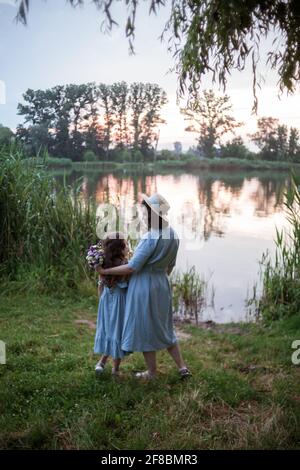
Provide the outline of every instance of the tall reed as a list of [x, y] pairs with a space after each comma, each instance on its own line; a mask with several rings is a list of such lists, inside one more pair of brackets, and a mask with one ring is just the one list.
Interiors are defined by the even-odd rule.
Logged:
[[[193, 320], [197, 325], [201, 317], [203, 311], [209, 304], [208, 282], [199, 275], [196, 271], [195, 266], [194, 266], [184, 272], [176, 271], [171, 275], [171, 282], [173, 297], [173, 306], [176, 318], [183, 320]], [[214, 295], [214, 291], [212, 291], [211, 305], [213, 305]]]
[[300, 180], [292, 173], [290, 188], [286, 191], [284, 204], [286, 212], [286, 218], [289, 223], [289, 227], [280, 231], [276, 227], [276, 249], [275, 258], [273, 261], [268, 251], [265, 253], [261, 261], [262, 283], [262, 295], [258, 302], [259, 312], [266, 321], [275, 320], [286, 316], [300, 313], [300, 191]]
[[81, 186], [69, 187], [65, 184], [59, 185], [47, 171], [40, 159], [32, 160], [25, 159], [21, 149], [16, 147], [9, 150], [5, 149], [0, 150], [0, 274], [2, 280], [18, 281], [20, 287], [39, 288], [46, 290], [56, 289], [60, 287], [76, 287], [84, 279], [89, 279], [84, 257], [87, 245], [95, 241], [96, 233], [96, 209], [92, 200], [85, 201], [79, 191]]

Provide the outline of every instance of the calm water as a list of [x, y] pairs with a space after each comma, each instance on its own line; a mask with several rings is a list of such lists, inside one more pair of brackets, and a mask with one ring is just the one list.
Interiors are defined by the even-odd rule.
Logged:
[[[112, 173], [106, 174], [94, 172], [85, 174], [73, 173], [67, 177], [70, 183], [80, 176], [83, 178], [81, 188], [84, 197], [93, 196], [99, 204], [103, 202], [118, 203], [119, 198], [126, 197], [127, 204], [133, 204], [137, 199], [140, 192], [150, 194], [158, 191], [165, 196], [171, 205], [170, 215], [174, 228], [181, 234], [184, 228], [184, 236], [181, 240], [176, 268], [184, 270], [194, 265], [215, 289], [214, 307], [208, 308], [203, 315], [204, 320], [209, 319], [218, 322], [235, 322], [247, 319], [245, 301], [248, 292], [252, 292], [252, 285], [259, 280], [259, 261], [266, 250], [274, 254], [275, 225], [280, 228], [285, 225], [283, 206], [283, 191], [290, 182], [287, 174], [261, 174], [220, 173], [204, 172], [200, 174], [152, 174], [146, 175], [123, 173]], [[183, 215], [189, 220], [183, 226]]]

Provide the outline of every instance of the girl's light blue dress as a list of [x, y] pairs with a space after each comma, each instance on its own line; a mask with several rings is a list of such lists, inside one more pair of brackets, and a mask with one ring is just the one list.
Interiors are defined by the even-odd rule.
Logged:
[[168, 227], [160, 231], [154, 229], [146, 233], [141, 240], [128, 264], [134, 271], [129, 281], [126, 302], [125, 315], [122, 339], [122, 350], [129, 352], [138, 351], [142, 352], [153, 351], [166, 348], [176, 343], [177, 339], [174, 330], [172, 312], [172, 299], [171, 290], [166, 270], [174, 267], [179, 245], [179, 240], [173, 228]]
[[126, 301], [127, 282], [123, 281], [117, 283], [111, 288], [105, 286], [101, 295], [99, 302], [97, 324], [94, 347], [94, 352], [98, 354], [102, 354], [110, 356], [115, 359], [124, 357], [124, 353], [121, 348], [121, 339], [123, 327]]

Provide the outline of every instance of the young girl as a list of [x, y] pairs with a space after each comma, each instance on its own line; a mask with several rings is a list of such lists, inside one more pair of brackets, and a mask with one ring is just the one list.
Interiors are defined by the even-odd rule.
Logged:
[[[112, 276], [101, 276], [101, 286], [100, 290], [101, 296], [99, 302], [97, 325], [94, 348], [94, 352], [102, 355], [95, 368], [96, 374], [101, 374], [104, 370], [106, 363], [110, 355], [113, 359], [113, 365], [112, 374], [118, 374], [121, 360], [124, 356], [121, 346], [121, 337], [123, 325], [128, 277]], [[127, 263], [128, 250], [128, 246], [123, 234], [119, 232], [108, 234], [106, 239], [103, 241], [104, 259], [103, 267], [107, 268], [116, 266]]]

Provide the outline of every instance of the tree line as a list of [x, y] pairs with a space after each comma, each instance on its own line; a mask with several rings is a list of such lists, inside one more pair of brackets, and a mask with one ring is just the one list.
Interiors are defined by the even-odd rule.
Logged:
[[158, 139], [158, 125], [165, 122], [161, 116], [161, 108], [167, 101], [167, 96], [164, 90], [156, 84], [146, 83], [134, 83], [130, 85], [123, 81], [111, 85], [95, 83], [60, 85], [44, 90], [36, 90], [28, 89], [23, 95], [24, 103], [18, 103], [18, 114], [24, 117], [24, 124], [19, 125], [16, 132], [16, 138], [23, 143], [29, 154], [35, 154], [42, 148], [47, 150], [53, 157], [66, 157], [75, 160], [82, 160], [85, 154], [93, 155], [100, 159], [113, 159], [114, 151], [118, 152], [130, 149], [137, 159], [141, 159], [141, 155], [150, 157], [153, 153]]
[[[224, 158], [229, 157], [270, 160], [273, 161], [283, 161], [300, 162], [300, 145], [299, 132], [297, 128], [288, 126], [280, 123], [278, 119], [271, 117], [262, 117], [257, 120], [257, 131], [252, 134], [248, 134], [249, 139], [260, 149], [258, 153], [251, 152], [246, 146], [241, 136], [236, 135], [236, 130], [244, 124], [236, 120], [232, 114], [232, 106], [228, 95], [218, 96], [211, 90], [207, 90], [202, 93], [194, 93], [189, 100], [187, 106], [181, 110], [188, 124], [185, 130], [196, 134], [197, 144], [195, 151], [198, 155], [210, 158], [219, 156]], [[232, 135], [232, 139], [224, 143], [224, 136]]]
[[[17, 105], [19, 114], [24, 116], [25, 125], [18, 125], [15, 137], [10, 129], [0, 125], [0, 145], [9, 143], [13, 137], [21, 142], [28, 156], [36, 155], [41, 149], [46, 149], [51, 156], [76, 160], [97, 160], [140, 161], [153, 158], [162, 159], [175, 159], [182, 158], [182, 150], [173, 152], [165, 150], [158, 152], [154, 151], [158, 141], [158, 126], [165, 122], [161, 116], [161, 108], [167, 101], [166, 93], [156, 84], [135, 83], [129, 86], [124, 81], [112, 85], [96, 84], [57, 86], [48, 90], [28, 90], [23, 96], [25, 103]], [[233, 115], [232, 106], [228, 95], [218, 96], [211, 90], [207, 90], [202, 93], [196, 93], [191, 96], [185, 107], [180, 109], [187, 122], [186, 131], [193, 133], [196, 138], [196, 146], [191, 148], [187, 156], [232, 158], [257, 159], [280, 161], [300, 162], [300, 142], [298, 128], [287, 126], [274, 117], [262, 117], [257, 120], [257, 131], [247, 136], [259, 149], [258, 153], [249, 150], [241, 136], [237, 135], [235, 131], [244, 124], [237, 121]]]

